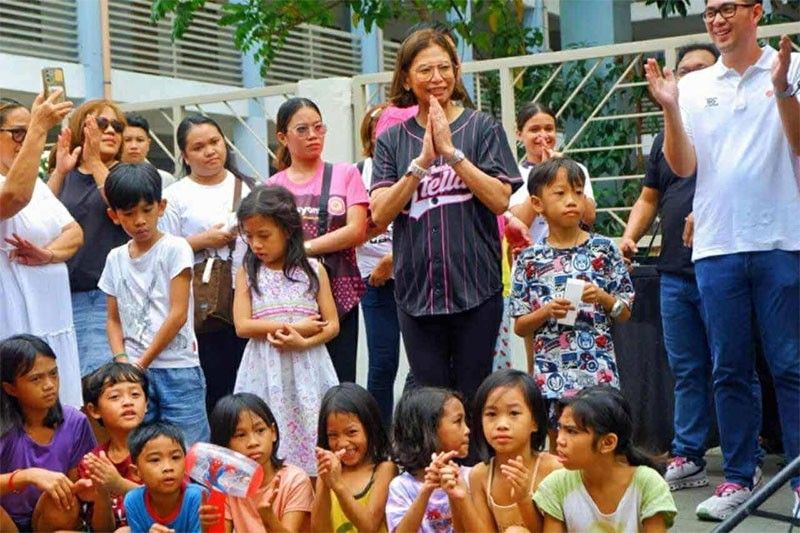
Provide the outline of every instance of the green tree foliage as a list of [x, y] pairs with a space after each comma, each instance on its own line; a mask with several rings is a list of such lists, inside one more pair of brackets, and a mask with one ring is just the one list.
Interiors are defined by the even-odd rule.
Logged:
[[[523, 54], [532, 47], [542, 43], [542, 34], [538, 29], [523, 27], [522, 20], [524, 6], [522, 0], [474, 0], [471, 4], [471, 16], [467, 14], [468, 0], [243, 0], [223, 2], [222, 9], [224, 14], [219, 21], [219, 25], [234, 27], [234, 44], [240, 51], [253, 52], [264, 73], [280, 51], [291, 30], [304, 23], [323, 26], [332, 26], [334, 9], [343, 6], [350, 8], [354, 24], [362, 23], [369, 32], [374, 26], [383, 27], [390, 21], [403, 20], [413, 23], [430, 20], [435, 16], [450, 12], [455, 13], [454, 29], [463, 40], [473, 46], [477, 57], [503, 57]], [[194, 13], [205, 6], [207, 0], [153, 0], [152, 17], [155, 22], [173, 14], [172, 39], [179, 39], [191, 25]]]

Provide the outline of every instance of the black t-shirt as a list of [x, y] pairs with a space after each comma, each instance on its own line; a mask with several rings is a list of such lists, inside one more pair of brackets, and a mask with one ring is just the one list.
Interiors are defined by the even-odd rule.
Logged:
[[84, 244], [72, 258], [67, 262], [71, 291], [76, 292], [96, 290], [99, 279], [105, 265], [106, 258], [110, 250], [127, 242], [128, 238], [123, 229], [113, 223], [106, 213], [107, 206], [92, 176], [81, 172], [75, 169], [66, 176], [59, 199], [84, 231]]
[[[450, 166], [438, 156], [408, 203], [393, 223], [393, 247], [395, 288], [398, 307], [414, 317], [458, 313], [475, 308], [502, 290], [501, 269], [501, 250], [497, 216], [477, 198]], [[510, 185], [513, 191], [523, 184], [517, 164], [502, 128], [491, 115], [465, 108], [460, 116], [450, 124], [454, 146], [462, 150], [468, 160], [488, 175]], [[414, 116], [406, 121], [390, 128], [377, 139], [373, 163], [371, 190], [391, 186], [404, 176], [411, 160], [419, 155], [425, 131], [417, 122]]]
[[672, 172], [663, 154], [663, 144], [664, 136], [663, 132], [658, 134], [654, 140], [650, 153], [643, 185], [658, 190], [660, 196], [659, 207], [662, 223], [662, 244], [658, 267], [659, 271], [675, 274], [694, 276], [694, 269], [691, 259], [692, 249], [684, 246], [682, 237], [686, 217], [691, 213], [696, 182], [696, 176], [682, 178]]

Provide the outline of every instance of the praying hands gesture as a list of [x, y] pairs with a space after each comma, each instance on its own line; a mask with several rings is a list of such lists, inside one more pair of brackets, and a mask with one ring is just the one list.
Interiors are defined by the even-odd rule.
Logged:
[[646, 78], [648, 82], [650, 92], [654, 99], [664, 108], [675, 109], [678, 103], [678, 89], [677, 80], [671, 68], [665, 67], [661, 70], [657, 62], [654, 58], [649, 58], [644, 66]]
[[441, 156], [448, 159], [452, 156], [455, 149], [452, 140], [452, 135], [447, 117], [443, 109], [437, 99], [432, 94], [430, 97], [428, 114], [423, 141], [422, 150], [417, 159], [417, 164], [424, 168], [428, 168], [437, 156]]

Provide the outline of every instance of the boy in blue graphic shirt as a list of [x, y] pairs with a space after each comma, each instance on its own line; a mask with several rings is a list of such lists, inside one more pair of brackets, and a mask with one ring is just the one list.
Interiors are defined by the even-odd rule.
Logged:
[[[623, 321], [629, 319], [634, 295], [634, 290], [620, 251], [610, 238], [584, 231], [579, 226], [585, 206], [583, 192], [584, 174], [578, 164], [568, 158], [553, 158], [534, 167], [528, 181], [528, 188], [535, 211], [547, 221], [550, 231], [547, 237], [519, 254], [514, 272], [510, 301], [515, 333], [521, 336], [534, 335], [533, 361], [529, 363], [536, 381], [549, 405], [551, 446], [556, 442], [556, 405], [559, 399], [572, 396], [587, 387], [604, 383], [619, 388], [619, 380], [611, 333], [611, 320]], [[563, 297], [569, 278], [584, 281], [582, 301], [575, 310], [569, 300]], [[557, 323], [573, 309], [578, 313], [572, 326]]]

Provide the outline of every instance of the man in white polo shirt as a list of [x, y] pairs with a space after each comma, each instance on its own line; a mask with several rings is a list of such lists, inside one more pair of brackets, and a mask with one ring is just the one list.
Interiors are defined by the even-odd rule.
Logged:
[[[710, 36], [722, 55], [714, 66], [685, 76], [678, 85], [670, 69], [659, 70], [654, 59], [649, 60], [645, 70], [651, 91], [664, 110], [665, 130], [664, 155], [672, 170], [681, 177], [697, 172], [697, 184], [693, 207], [695, 223], [693, 258], [698, 286], [708, 321], [707, 327], [713, 358], [713, 384], [723, 457], [725, 480], [711, 497], [697, 506], [700, 518], [723, 520], [751, 496], [760, 405], [754, 400], [751, 385], [754, 361], [750, 312], [754, 306], [767, 360], [774, 378], [783, 435], [784, 449], [789, 462], [800, 454], [800, 162], [800, 101], [796, 95], [800, 86], [800, 55], [791, 53], [790, 39], [782, 37], [779, 52], [768, 46], [760, 49], [756, 39], [757, 24], [763, 14], [762, 1], [707, 0], [703, 18]], [[790, 482], [795, 495], [794, 513], [800, 512], [800, 477]]]

